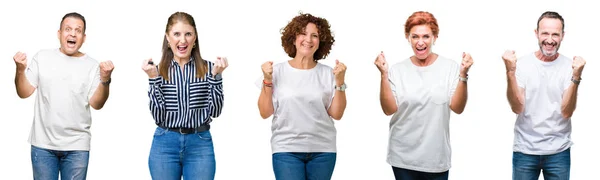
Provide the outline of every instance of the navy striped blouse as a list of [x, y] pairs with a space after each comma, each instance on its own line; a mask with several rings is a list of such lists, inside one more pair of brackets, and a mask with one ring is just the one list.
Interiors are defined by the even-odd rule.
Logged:
[[223, 96], [222, 79], [218, 76], [213, 78], [212, 73], [213, 63], [209, 61], [205, 61], [208, 66], [208, 70], [203, 79], [196, 77], [196, 70], [195, 61], [192, 60], [184, 65], [183, 71], [177, 62], [173, 60], [169, 72], [170, 81], [167, 81], [161, 76], [149, 79], [149, 88], [148, 95], [150, 99], [149, 106], [153, 117], [157, 125], [169, 128], [195, 128], [200, 126], [209, 124], [212, 120], [220, 115], [223, 105]]

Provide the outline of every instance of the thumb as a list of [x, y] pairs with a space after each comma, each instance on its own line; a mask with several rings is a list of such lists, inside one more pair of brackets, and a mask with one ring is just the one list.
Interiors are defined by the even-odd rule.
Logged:
[[273, 61], [268, 61], [271, 66], [273, 63]]
[[336, 65], [339, 64], [339, 60], [336, 59]]
[[466, 53], [464, 51], [462, 54], [463, 59], [464, 58], [466, 57]]
[[515, 51], [513, 50], [510, 51], [512, 52], [510, 53], [515, 54]]

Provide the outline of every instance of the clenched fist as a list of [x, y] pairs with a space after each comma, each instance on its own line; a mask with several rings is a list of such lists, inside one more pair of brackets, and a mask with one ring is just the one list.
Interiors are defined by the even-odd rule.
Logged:
[[474, 63], [472, 58], [470, 54], [468, 53], [463, 52], [462, 60], [461, 65], [460, 73], [462, 77], [466, 77], [468, 72], [470, 68], [473, 64]]
[[228, 62], [226, 57], [217, 57], [217, 60], [213, 63], [212, 74], [214, 76], [218, 74], [221, 74], [228, 66]]
[[18, 52], [14, 55], [13, 60], [15, 61], [16, 65], [18, 71], [24, 71], [26, 69], [27, 65], [27, 58], [26, 54], [21, 52]]
[[154, 63], [151, 58], [149, 59], [144, 60], [142, 66], [141, 66], [143, 71], [147, 74], [149, 78], [154, 78], [158, 77], [158, 70], [156, 66], [159, 64]]
[[263, 72], [264, 80], [268, 82], [272, 82], [273, 67], [273, 63], [272, 61], [268, 61], [264, 63], [261, 66]]
[[516, 70], [516, 63], [517, 59], [514, 50], [508, 50], [503, 54], [502, 58], [504, 61], [506, 68], [507, 72], [515, 72]]
[[333, 72], [335, 80], [337, 86], [340, 86], [345, 83], [344, 82], [346, 67], [343, 63], [339, 62], [339, 60], [336, 60], [336, 64], [334, 68], [333, 67]]
[[389, 66], [382, 51], [376, 58], [374, 63], [381, 73], [383, 75], [387, 75], [389, 68]]
[[586, 62], [583, 58], [579, 56], [575, 56], [573, 59], [572, 67], [573, 69], [573, 78], [577, 80], [579, 80], [581, 77], [582, 71], [586, 63]]
[[110, 61], [105, 61], [100, 63], [99, 65], [100, 69], [100, 74], [101, 80], [102, 82], [106, 81], [111, 78], [111, 74], [114, 68], [114, 67], [113, 63], [109, 60]]

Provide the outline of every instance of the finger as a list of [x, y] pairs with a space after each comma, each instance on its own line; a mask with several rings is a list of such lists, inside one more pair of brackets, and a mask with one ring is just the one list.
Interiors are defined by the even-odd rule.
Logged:
[[463, 59], [464, 58], [466, 57], [466, 53], [464, 51], [462, 54]]
[[339, 64], [339, 60], [336, 59], [336, 65]]
[[225, 56], [223, 60], [224, 62], [224, 67], [228, 67], [228, 60]]

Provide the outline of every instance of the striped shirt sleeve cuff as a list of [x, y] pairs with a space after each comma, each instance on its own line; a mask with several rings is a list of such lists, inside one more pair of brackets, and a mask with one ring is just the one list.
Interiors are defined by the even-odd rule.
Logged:
[[218, 76], [217, 74], [217, 77], [212, 76], [212, 74], [211, 74], [208, 76], [207, 77], [209, 84], [214, 85], [221, 85], [222, 83], [222, 79], [219, 74]]
[[162, 83], [162, 78], [163, 77], [159, 76], [155, 78], [149, 78], [149, 85], [156, 85], [160, 83], [161, 81]]

